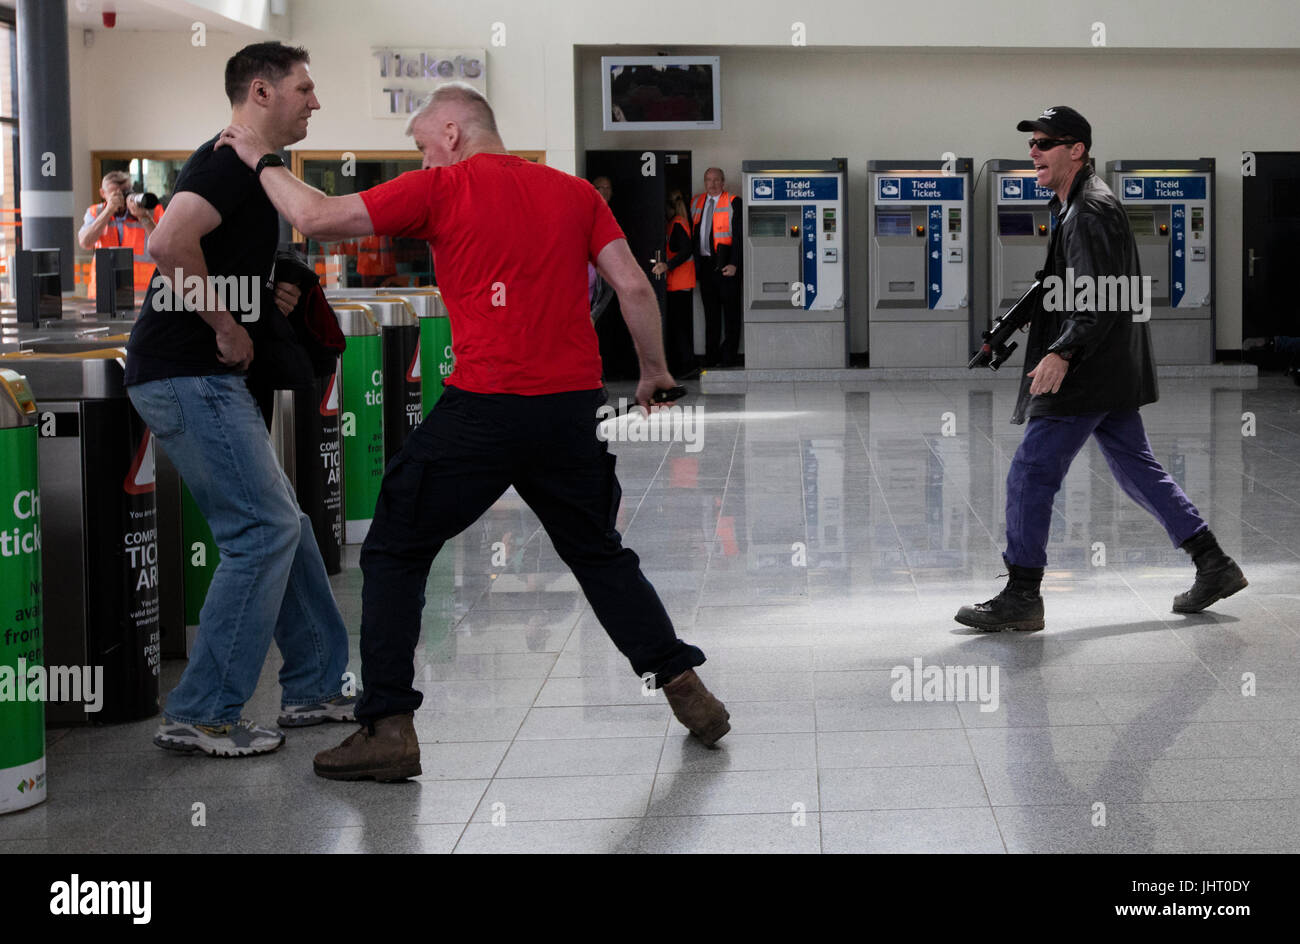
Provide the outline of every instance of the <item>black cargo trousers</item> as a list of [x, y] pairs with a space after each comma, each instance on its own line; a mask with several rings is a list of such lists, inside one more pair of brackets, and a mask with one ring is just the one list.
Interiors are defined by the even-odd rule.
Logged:
[[563, 561], [570, 567], [601, 625], [640, 677], [653, 672], [658, 686], [706, 660], [702, 651], [679, 640], [657, 593], [641, 572], [637, 555], [623, 545], [615, 523], [622, 492], [615, 474], [615, 458], [596, 434], [597, 410], [607, 399], [603, 388], [536, 396], [471, 393], [448, 385], [442, 397], [387, 467], [372, 524], [362, 548], [363, 606], [360, 646], [363, 690], [356, 714], [363, 723], [417, 709], [424, 696], [413, 688], [415, 655], [430, 566], [445, 542], [474, 523], [511, 485], [538, 517]]

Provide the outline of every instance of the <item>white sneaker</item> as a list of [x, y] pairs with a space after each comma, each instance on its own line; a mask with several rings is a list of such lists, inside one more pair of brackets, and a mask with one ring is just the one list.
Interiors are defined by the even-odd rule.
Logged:
[[160, 725], [153, 740], [154, 744], [164, 749], [187, 753], [200, 752], [213, 756], [246, 756], [271, 752], [280, 747], [284, 741], [284, 734], [277, 730], [262, 727], [246, 719], [241, 719], [238, 723], [218, 726], [196, 725], [166, 721]]
[[323, 702], [306, 705], [283, 707], [277, 723], [283, 727], [298, 727], [315, 725], [328, 721], [352, 723], [356, 721], [354, 711], [359, 697], [355, 695], [340, 695]]

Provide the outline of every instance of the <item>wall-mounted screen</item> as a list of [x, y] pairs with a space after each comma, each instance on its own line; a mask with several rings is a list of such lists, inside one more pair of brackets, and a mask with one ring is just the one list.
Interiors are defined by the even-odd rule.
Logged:
[[721, 129], [720, 56], [606, 56], [601, 59], [602, 81], [603, 129], [609, 131]]

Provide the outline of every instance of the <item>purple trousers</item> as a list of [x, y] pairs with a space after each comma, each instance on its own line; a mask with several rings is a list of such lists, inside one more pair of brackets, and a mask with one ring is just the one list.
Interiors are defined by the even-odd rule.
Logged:
[[1046, 567], [1046, 552], [1054, 498], [1073, 460], [1090, 436], [1095, 436], [1115, 479], [1127, 495], [1158, 519], [1176, 548], [1207, 527], [1199, 512], [1152, 454], [1138, 410], [1070, 416], [1032, 417], [1008, 473], [1006, 517], [1008, 546], [1003, 558], [1010, 564], [1032, 568]]

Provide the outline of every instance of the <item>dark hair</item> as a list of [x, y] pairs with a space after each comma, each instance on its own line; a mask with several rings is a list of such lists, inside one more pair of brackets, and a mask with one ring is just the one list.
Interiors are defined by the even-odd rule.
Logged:
[[254, 44], [244, 47], [228, 60], [225, 71], [225, 90], [232, 106], [240, 105], [246, 100], [250, 82], [258, 77], [276, 84], [292, 71], [297, 62], [310, 63], [310, 56], [304, 47], [291, 47], [275, 41]]

